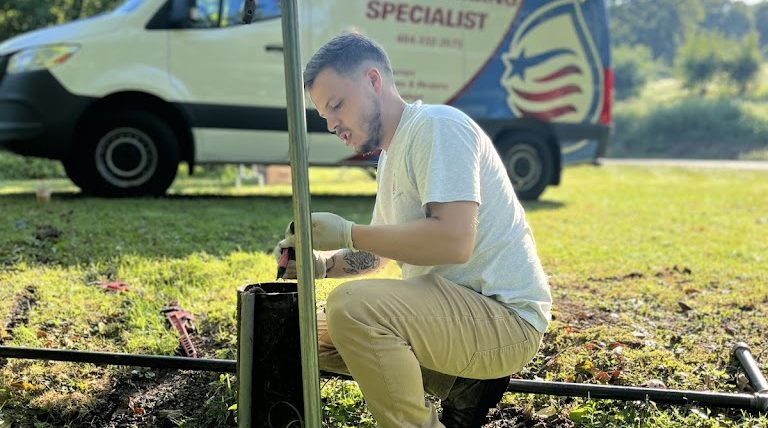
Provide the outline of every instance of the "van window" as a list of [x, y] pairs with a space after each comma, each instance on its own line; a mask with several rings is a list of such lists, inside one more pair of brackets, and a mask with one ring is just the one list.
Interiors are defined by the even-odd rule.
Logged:
[[[193, 12], [192, 25], [193, 28], [209, 28], [228, 27], [242, 25], [242, 19], [245, 0], [197, 0], [195, 8]], [[256, 0], [256, 9], [253, 21], [256, 21], [280, 17], [280, 0]]]
[[218, 0], [197, 0], [191, 15], [191, 27], [196, 28], [215, 28], [219, 27], [220, 9], [221, 2]]
[[[223, 27], [238, 25], [242, 24], [243, 11], [244, 7], [244, 0], [224, 0], [223, 9], [223, 17], [221, 25]], [[262, 20], [280, 17], [280, 0], [256, 0], [256, 8], [253, 20], [254, 22]]]

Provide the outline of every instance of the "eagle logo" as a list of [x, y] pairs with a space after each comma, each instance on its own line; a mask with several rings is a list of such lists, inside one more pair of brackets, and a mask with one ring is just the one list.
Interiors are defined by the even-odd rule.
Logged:
[[546, 3], [528, 16], [514, 36], [507, 51], [501, 55], [505, 69], [500, 82], [507, 92], [507, 104], [518, 116], [535, 118], [540, 120], [578, 123], [596, 121], [602, 108], [602, 98], [600, 94], [604, 79], [603, 67], [590, 32], [586, 25], [577, 0], [562, 0]]

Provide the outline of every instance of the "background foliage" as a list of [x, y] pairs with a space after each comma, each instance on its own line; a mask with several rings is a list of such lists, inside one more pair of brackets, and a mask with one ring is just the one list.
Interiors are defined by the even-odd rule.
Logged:
[[43, 27], [87, 17], [107, 10], [122, 2], [122, 0], [0, 0], [0, 40], [4, 40], [17, 34]]
[[[768, 102], [768, 74], [761, 70], [764, 55], [768, 54], [768, 0], [749, 5], [737, 0], [605, 0], [609, 10], [612, 50], [612, 64], [615, 78], [614, 137], [608, 156], [630, 156], [736, 158], [768, 158], [768, 136], [765, 124], [768, 120], [768, 109], [758, 107]], [[90, 16], [116, 6], [121, 0], [0, 0], [0, 40], [34, 29]], [[51, 177], [61, 177], [64, 171], [54, 162], [18, 158], [0, 152], [0, 179]], [[706, 138], [695, 145], [689, 138], [700, 134]]]

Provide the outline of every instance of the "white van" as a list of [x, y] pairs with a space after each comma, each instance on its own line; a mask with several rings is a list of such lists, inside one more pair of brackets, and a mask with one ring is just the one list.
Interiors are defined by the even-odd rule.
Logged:
[[[284, 164], [289, 162], [282, 38], [279, 0], [257, 0], [254, 23], [243, 25], [243, 0], [128, 0], [109, 13], [24, 34], [0, 43], [0, 146], [21, 154], [61, 160], [70, 179], [86, 193], [108, 196], [163, 195], [174, 180], [179, 164], [239, 163]], [[490, 134], [505, 162], [511, 179], [521, 198], [537, 198], [548, 184], [558, 184], [562, 164], [594, 160], [604, 152], [610, 125], [611, 76], [606, 8], [602, 0], [523, 1], [519, 0], [302, 0], [299, 31], [304, 61], [328, 39], [347, 29], [357, 29], [381, 43], [391, 56], [398, 88], [408, 100], [451, 104], [473, 117]], [[313, 109], [307, 111], [310, 165], [373, 165], [375, 158], [356, 155], [326, 130], [326, 124]]]

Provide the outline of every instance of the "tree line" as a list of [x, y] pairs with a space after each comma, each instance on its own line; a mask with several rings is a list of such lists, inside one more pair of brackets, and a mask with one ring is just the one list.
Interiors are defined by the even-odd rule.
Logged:
[[52, 25], [67, 22], [86, 17], [111, 9], [124, 0], [0, 0], [0, 41], [5, 40], [17, 34]]
[[704, 94], [711, 82], [718, 81], [730, 86], [743, 95], [759, 76], [763, 55], [768, 54], [768, 0], [751, 5], [735, 0], [608, 0], [616, 93], [618, 99], [635, 95], [648, 79], [654, 75], [675, 73], [681, 77], [686, 87]]

